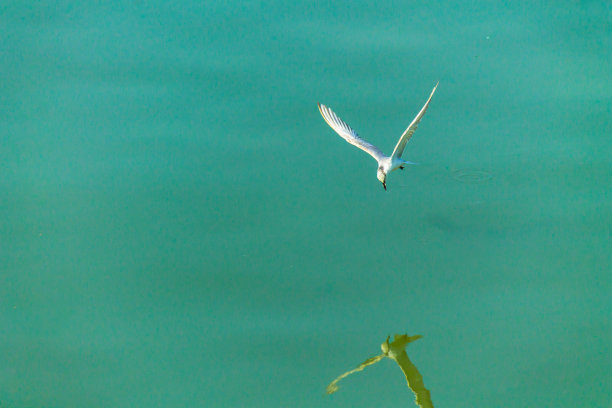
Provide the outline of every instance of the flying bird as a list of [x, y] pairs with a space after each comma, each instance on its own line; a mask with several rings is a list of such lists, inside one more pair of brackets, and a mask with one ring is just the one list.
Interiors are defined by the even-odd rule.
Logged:
[[381, 344], [382, 354], [368, 359], [361, 364], [356, 368], [341, 375], [332, 381], [326, 388], [327, 394], [331, 394], [337, 391], [338, 387], [337, 383], [342, 379], [349, 375], [362, 370], [368, 366], [374, 364], [387, 357], [395, 361], [399, 366], [406, 378], [408, 386], [415, 395], [415, 401], [418, 406], [422, 408], [433, 408], [433, 403], [431, 399], [430, 392], [425, 388], [423, 379], [417, 368], [410, 360], [405, 350], [406, 345], [422, 337], [419, 335], [412, 336], [395, 334], [393, 342], [389, 343], [390, 337], [387, 337], [386, 341]]
[[328, 107], [322, 104], [318, 104], [319, 110], [324, 119], [330, 127], [349, 143], [363, 150], [376, 159], [378, 163], [377, 177], [386, 191], [386, 179], [388, 174], [398, 168], [403, 169], [405, 165], [414, 163], [400, 159], [407, 143], [416, 130], [419, 123], [426, 111], [438, 85], [438, 82], [433, 89], [427, 101], [420, 111], [399, 139], [391, 156], [384, 155], [381, 150], [358, 136], [357, 132], [341, 119]]

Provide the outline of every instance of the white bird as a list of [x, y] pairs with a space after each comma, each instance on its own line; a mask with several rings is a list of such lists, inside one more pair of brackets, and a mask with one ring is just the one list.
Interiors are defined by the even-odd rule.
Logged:
[[416, 130], [421, 119], [424, 115], [438, 85], [438, 82], [433, 89], [427, 101], [420, 111], [399, 139], [391, 156], [384, 155], [381, 150], [358, 136], [357, 132], [341, 119], [328, 107], [322, 104], [318, 104], [319, 110], [321, 114], [329, 126], [348, 142], [363, 150], [376, 159], [378, 163], [377, 178], [383, 185], [386, 191], [386, 178], [388, 174], [398, 168], [403, 169], [406, 164], [416, 164], [400, 158], [408, 141]]

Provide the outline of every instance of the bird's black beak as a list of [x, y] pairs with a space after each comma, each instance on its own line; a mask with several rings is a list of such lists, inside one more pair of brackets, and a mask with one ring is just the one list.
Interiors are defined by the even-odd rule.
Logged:
[[387, 190], [386, 186], [386, 182], [384, 182], [382, 183], [385, 190], [386, 191]]

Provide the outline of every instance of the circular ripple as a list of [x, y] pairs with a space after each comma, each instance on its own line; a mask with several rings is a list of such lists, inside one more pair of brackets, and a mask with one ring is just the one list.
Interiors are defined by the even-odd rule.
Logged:
[[463, 183], [472, 184], [477, 184], [484, 183], [490, 180], [493, 176], [488, 172], [483, 170], [473, 169], [456, 169], [451, 172], [451, 177], [456, 180]]

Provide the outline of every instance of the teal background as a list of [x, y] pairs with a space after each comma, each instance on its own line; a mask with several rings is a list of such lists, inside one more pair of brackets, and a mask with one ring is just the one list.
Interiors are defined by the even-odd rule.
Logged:
[[[225, 1], [137, 1], [48, 2], [8, 0], [0, 3], [0, 407], [358, 407], [415, 406], [399, 369], [388, 359], [344, 380], [336, 395], [323, 396], [327, 383], [376, 353], [388, 334], [424, 334], [406, 350], [421, 373], [436, 407], [609, 407], [612, 383], [610, 349], [612, 202], [611, 190], [612, 7], [609, 1], [353, 1], [347, 2]], [[365, 138], [389, 153], [438, 80], [441, 84], [403, 157], [420, 164], [389, 175], [387, 193], [376, 179], [376, 165], [372, 158], [341, 140], [322, 120], [315, 103], [326, 103]]]

